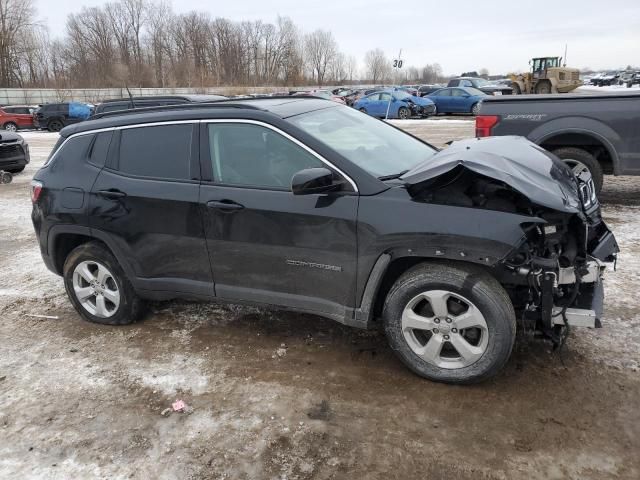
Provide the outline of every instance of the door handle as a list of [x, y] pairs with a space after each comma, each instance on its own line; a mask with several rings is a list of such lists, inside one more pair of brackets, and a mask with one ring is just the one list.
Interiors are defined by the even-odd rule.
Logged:
[[233, 210], [239, 210], [244, 208], [244, 206], [238, 203], [231, 200], [224, 199], [217, 201], [213, 200], [207, 202], [207, 207], [214, 209], [226, 210], [230, 211]]
[[100, 190], [96, 193], [99, 195], [106, 198], [119, 198], [126, 197], [126, 193], [123, 192], [115, 189], [111, 189], [107, 190]]

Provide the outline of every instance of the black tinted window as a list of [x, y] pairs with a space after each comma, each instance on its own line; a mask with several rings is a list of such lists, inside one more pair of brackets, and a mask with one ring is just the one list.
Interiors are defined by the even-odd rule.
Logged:
[[94, 137], [93, 133], [72, 138], [66, 141], [66, 142], [55, 155], [55, 162], [63, 161], [66, 163], [70, 162], [73, 163], [79, 163], [85, 160]]
[[134, 175], [174, 179], [190, 179], [190, 165], [192, 124], [179, 124], [125, 129], [121, 131], [121, 136], [119, 156], [119, 170], [125, 173]]
[[94, 164], [99, 166], [103, 166], [105, 164], [113, 132], [102, 132], [97, 134], [94, 142], [89, 153], [89, 161]]
[[112, 104], [104, 104], [97, 108], [100, 113], [105, 112], [109, 112], [121, 110], [126, 110], [130, 107], [128, 103], [116, 103]]
[[209, 128], [209, 141], [214, 177], [217, 182], [239, 185], [290, 189], [292, 176], [300, 170], [324, 166], [320, 160], [298, 145], [276, 132], [262, 126], [247, 124], [211, 124]]

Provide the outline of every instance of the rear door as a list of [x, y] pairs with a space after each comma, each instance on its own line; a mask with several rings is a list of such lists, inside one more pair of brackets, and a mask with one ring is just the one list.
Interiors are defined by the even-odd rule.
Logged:
[[175, 292], [209, 296], [213, 296], [214, 290], [201, 217], [198, 206], [199, 188], [199, 168], [197, 155], [198, 123], [177, 122], [170, 124], [128, 127], [115, 132], [107, 164], [100, 174], [92, 190], [91, 226], [128, 265], [137, 287], [145, 290]]
[[200, 199], [217, 296], [228, 299], [259, 302], [336, 315], [342, 317], [345, 313], [344, 305], [353, 305], [356, 275], [356, 222], [358, 199], [354, 186], [347, 182], [344, 192], [293, 196], [290, 185], [293, 174], [302, 169], [327, 166], [317, 155], [291, 137], [269, 125], [256, 122], [226, 120], [201, 124], [201, 155], [203, 180]]

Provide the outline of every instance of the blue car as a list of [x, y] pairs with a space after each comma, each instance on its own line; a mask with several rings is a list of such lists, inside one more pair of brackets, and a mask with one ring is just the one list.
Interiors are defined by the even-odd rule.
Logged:
[[353, 108], [378, 118], [386, 118], [388, 109], [388, 118], [394, 119], [398, 118], [403, 119], [407, 119], [413, 116], [417, 116], [426, 117], [432, 115], [436, 112], [436, 107], [433, 102], [429, 99], [413, 96], [401, 90], [386, 90], [376, 92], [365, 96], [361, 98], [353, 104]]
[[488, 96], [483, 92], [477, 89], [470, 87], [451, 87], [440, 89], [426, 96], [435, 103], [437, 109], [437, 113], [471, 113], [476, 116], [479, 111], [481, 101]]

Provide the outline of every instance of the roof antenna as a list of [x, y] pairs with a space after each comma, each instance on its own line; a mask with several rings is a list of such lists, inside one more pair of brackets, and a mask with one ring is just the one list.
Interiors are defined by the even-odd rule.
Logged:
[[132, 108], [135, 108], [135, 102], [133, 97], [127, 85], [125, 83], [125, 89], [126, 89], [130, 99]]

